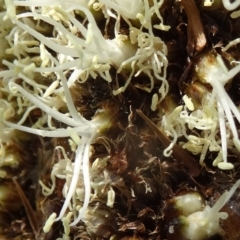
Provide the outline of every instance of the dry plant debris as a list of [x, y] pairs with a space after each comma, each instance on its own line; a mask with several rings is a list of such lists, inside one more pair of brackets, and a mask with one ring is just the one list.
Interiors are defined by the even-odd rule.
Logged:
[[239, 163], [240, 141], [239, 137], [240, 115], [239, 109], [240, 99], [240, 56], [239, 1], [219, 0], [78, 0], [0, 0], [0, 202], [0, 239], [56, 239], [60, 240], [95, 239], [128, 240], [132, 239], [235, 240], [240, 239], [240, 232], [237, 225], [239, 217]]

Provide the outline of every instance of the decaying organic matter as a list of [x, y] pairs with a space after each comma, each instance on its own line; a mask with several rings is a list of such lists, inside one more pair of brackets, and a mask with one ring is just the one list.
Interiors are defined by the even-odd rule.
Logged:
[[240, 142], [239, 137], [240, 115], [239, 109], [240, 99], [239, 83], [240, 71], [240, 13], [239, 0], [130, 0], [40, 0], [0, 0], [0, 216], [0, 239], [61, 239], [65, 240], [90, 239], [147, 239], [156, 240], [165, 239], [202, 240], [206, 239], [227, 240], [239, 240], [240, 234], [237, 226], [239, 215], [239, 162]]

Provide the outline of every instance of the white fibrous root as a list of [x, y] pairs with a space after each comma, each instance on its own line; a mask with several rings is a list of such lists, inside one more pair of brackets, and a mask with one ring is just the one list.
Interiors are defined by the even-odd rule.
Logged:
[[236, 8], [240, 6], [240, 1], [238, 0], [233, 1], [227, 0], [222, 0], [222, 2], [224, 6], [224, 7], [226, 10], [231, 11], [235, 10]]
[[[142, 25], [143, 27], [148, 28], [152, 33], [152, 29], [151, 20], [153, 15], [156, 14], [157, 17], [160, 22], [160, 23], [153, 26], [154, 28], [166, 31], [170, 30], [170, 26], [168, 26], [163, 23], [163, 19], [159, 11], [164, 2], [164, 0], [156, 1], [157, 0], [152, 1], [151, 6], [149, 5], [149, 1], [145, 0], [137, 0], [129, 2], [130, 1], [124, 0], [114, 0], [116, 1], [110, 0], [100, 0], [99, 3], [95, 3], [94, 6], [97, 6], [103, 8], [104, 15], [108, 18], [113, 17], [117, 19], [115, 27], [115, 31], [119, 31], [120, 17], [121, 17], [131, 26], [132, 26], [131, 22], [128, 20], [131, 20], [138, 19]], [[112, 11], [110, 10], [114, 10], [114, 14]], [[117, 15], [115, 13], [116, 11]]]
[[[148, 92], [151, 92], [154, 86], [154, 80], [161, 80], [162, 84], [159, 90], [160, 98], [158, 102], [165, 98], [168, 92], [169, 87], [168, 83], [166, 79], [166, 73], [168, 62], [166, 57], [167, 53], [167, 47], [161, 39], [152, 36], [148, 33], [144, 33], [139, 30], [135, 28], [130, 28], [130, 36], [132, 44], [138, 43], [139, 48], [134, 56], [123, 62], [117, 72], [121, 72], [122, 68], [127, 65], [131, 64], [132, 69], [130, 75], [126, 81], [125, 86], [121, 87], [117, 90], [112, 93], [115, 95], [125, 91], [130, 82], [136, 68], [139, 71], [133, 76], [137, 76], [142, 72], [146, 74], [150, 79], [150, 83], [149, 87], [136, 85], [136, 87], [140, 88]], [[151, 65], [147, 68], [146, 63]], [[156, 110], [153, 107], [152, 110]]]
[[[151, 7], [148, 1], [135, 1], [132, 8], [128, 5], [129, 1], [118, 1], [106, 0], [98, 1], [74, 0], [68, 1], [48, 0], [38, 1], [34, 0], [24, 1], [5, 0], [6, 12], [2, 12], [0, 16], [0, 38], [2, 49], [8, 49], [4, 52], [0, 52], [0, 56], [5, 69], [0, 72], [1, 86], [1, 91], [8, 99], [0, 99], [1, 119], [1, 136], [7, 133], [7, 129], [14, 129], [44, 137], [59, 138], [69, 138], [70, 147], [75, 154], [75, 158], [73, 162], [67, 157], [64, 149], [59, 146], [57, 150], [62, 152], [63, 157], [53, 167], [51, 175], [51, 186], [41, 181], [43, 195], [48, 196], [53, 194], [56, 184], [56, 179], [63, 179], [65, 183], [62, 192], [64, 203], [58, 216], [54, 212], [49, 218], [44, 229], [45, 233], [51, 229], [51, 225], [56, 221], [62, 220], [64, 227], [66, 240], [69, 233], [69, 226], [73, 226], [86, 219], [85, 214], [92, 198], [100, 196], [105, 199], [107, 206], [113, 207], [115, 199], [115, 193], [111, 185], [110, 173], [102, 168], [94, 169], [99, 160], [89, 167], [89, 158], [91, 154], [91, 144], [102, 131], [109, 126], [111, 119], [110, 113], [102, 109], [91, 120], [87, 120], [77, 111], [69, 89], [77, 83], [84, 83], [90, 78], [94, 79], [100, 77], [108, 82], [113, 81], [110, 72], [111, 67], [116, 68], [118, 73], [123, 73], [128, 75], [125, 85], [117, 89], [112, 93], [115, 95], [125, 91], [132, 79], [143, 73], [149, 80], [149, 87], [135, 86], [148, 92], [152, 91], [156, 82], [160, 89], [154, 96], [153, 111], [157, 105], [168, 93], [168, 83], [166, 79], [166, 72], [168, 64], [167, 55], [167, 48], [164, 42], [153, 34], [151, 19], [153, 15], [157, 16], [161, 23], [154, 28], [166, 31], [170, 28], [164, 25], [159, 9], [164, 1], [153, 1]], [[106, 39], [100, 30], [94, 16], [106, 18], [106, 29], [110, 18], [116, 18], [115, 35], [113, 39]], [[129, 26], [130, 34], [126, 35], [118, 33], [119, 27], [119, 21], [121, 16]], [[130, 20], [139, 19], [139, 28], [134, 27]], [[37, 116], [29, 122], [30, 115]], [[42, 79], [47, 79], [45, 83]]]
[[[213, 9], [225, 8], [227, 11], [231, 11], [232, 13], [230, 15], [232, 19], [240, 17], [240, 10], [236, 10], [237, 9], [238, 9], [240, 5], [240, 1], [238, 0], [232, 0], [234, 1], [228, 0], [203, 0], [203, 6], [206, 7], [210, 8], [213, 7]], [[235, 9], [236, 11], [234, 11]]]
[[[106, 201], [106, 206], [112, 208], [114, 204], [115, 200], [115, 193], [112, 187], [116, 182], [119, 186], [123, 180], [120, 176], [114, 175], [114, 182], [112, 179], [112, 173], [106, 170], [107, 162], [110, 158], [109, 156], [104, 158], [97, 158], [93, 163], [89, 171], [90, 172], [89, 176], [92, 193], [89, 197], [91, 202], [100, 198]], [[80, 220], [86, 223], [86, 222], [90, 221], [89, 218], [92, 218], [92, 212], [89, 216], [90, 211], [88, 205], [84, 211], [81, 205], [86, 197], [86, 190], [84, 184], [83, 172], [80, 169], [80, 175], [77, 182], [75, 187], [75, 191], [71, 202], [69, 202], [67, 207], [69, 211], [66, 217], [63, 210], [60, 213], [58, 219], [55, 215], [51, 216], [49, 221], [52, 223], [53, 221], [51, 220], [54, 216], [54, 221], [60, 220], [60, 218], [63, 223], [64, 228], [68, 230], [64, 233], [67, 237], [69, 233], [69, 228], [74, 225]], [[54, 166], [51, 175], [52, 185], [51, 183], [51, 188], [47, 187], [41, 180], [40, 184], [42, 187], [42, 192], [44, 196], [48, 196], [52, 194], [55, 188], [56, 184], [56, 179], [64, 179], [65, 183], [62, 192], [63, 196], [67, 198], [69, 190], [72, 186], [72, 180], [76, 166], [76, 163], [72, 163], [67, 157], [64, 148], [58, 146], [56, 150], [60, 150], [65, 159], [60, 159]], [[81, 209], [80, 213], [83, 215], [79, 215], [73, 223], [71, 220], [73, 216], [77, 216], [78, 209]], [[44, 228], [44, 231], [50, 230], [49, 226], [49, 222], [47, 222]]]
[[[26, 53], [33, 52], [40, 52], [41, 68], [37, 68], [33, 71], [44, 73], [54, 71], [51, 67], [55, 67], [56, 71], [61, 70], [65, 73], [71, 70], [71, 74], [68, 80], [68, 87], [72, 86], [77, 79], [84, 83], [90, 76], [94, 78], [99, 75], [108, 82], [112, 81], [109, 71], [112, 64], [116, 66], [120, 73], [125, 67], [130, 67], [131, 73], [124, 86], [114, 91], [114, 94], [118, 94], [124, 91], [134, 76], [138, 76], [142, 71], [150, 80], [150, 87], [145, 90], [150, 91], [153, 87], [155, 79], [162, 81], [162, 85], [159, 91], [161, 96], [159, 101], [164, 98], [168, 91], [168, 84], [166, 80], [166, 70], [168, 63], [166, 56], [167, 52], [166, 46], [161, 39], [153, 35], [151, 24], [148, 27], [150, 33], [142, 33], [142, 27], [138, 29], [133, 28], [131, 23], [127, 21], [131, 32], [129, 36], [115, 33], [115, 38], [111, 40], [106, 40], [100, 31], [92, 14], [88, 8], [80, 4], [67, 4], [68, 7], [64, 10], [59, 5], [47, 6], [45, 2], [41, 3], [36, 3], [33, 1], [15, 1], [13, 5], [20, 6], [29, 6], [30, 12], [23, 13], [16, 16], [13, 10], [7, 12], [7, 16], [17, 25], [17, 34], [20, 35], [19, 30], [38, 40], [32, 43], [32, 48], [15, 47], [16, 54], [20, 55], [22, 50]], [[141, 13], [136, 14], [144, 15], [145, 22], [151, 23], [151, 17], [154, 13], [161, 18], [159, 10], [164, 1], [156, 2], [150, 7], [148, 1], [141, 2], [139, 5]], [[114, 9], [121, 17], [126, 18], [124, 8], [129, 8], [129, 6], [124, 6], [125, 2], [119, 1], [115, 3], [112, 1], [100, 1], [99, 3], [106, 11], [110, 17], [115, 14], [111, 13], [110, 9]], [[54, 27], [54, 38], [47, 38], [41, 33], [40, 24], [43, 22]], [[88, 22], [87, 27], [75, 19], [76, 12], [80, 12], [84, 14]], [[57, 59], [53, 59], [51, 55], [47, 52], [46, 47], [57, 53]], [[34, 25], [29, 18], [37, 19], [37, 24]], [[24, 45], [31, 44], [31, 38]], [[135, 14], [129, 12], [134, 20]], [[82, 38], [76, 37], [81, 34]]]
[[[223, 220], [227, 218], [228, 214], [225, 212], [221, 212], [221, 210], [225, 204], [226, 204], [236, 191], [240, 184], [240, 180], [238, 180], [232, 187], [229, 191], [225, 191], [219, 198], [213, 206], [205, 205], [203, 201], [201, 196], [197, 193], [190, 193], [180, 196], [173, 198], [171, 204], [175, 204], [173, 208], [178, 210], [179, 214], [178, 218], [181, 223], [181, 226], [177, 228], [181, 235], [187, 240], [202, 240], [207, 239], [212, 236], [213, 236], [221, 231], [221, 228], [219, 223], [220, 219]], [[171, 229], [171, 223], [169, 227]]]
[[[199, 61], [195, 67], [195, 72], [198, 80], [205, 84], [209, 84], [212, 88], [211, 93], [208, 89], [203, 89], [205, 97], [203, 95], [201, 106], [195, 108], [191, 98], [191, 91], [189, 91], [189, 96], [184, 96], [183, 100], [186, 105], [177, 107], [173, 112], [165, 114], [160, 125], [167, 135], [173, 139], [171, 144], [164, 152], [165, 156], [170, 156], [172, 148], [177, 141], [179, 137], [183, 137], [187, 140], [186, 142], [182, 141], [181, 144], [183, 148], [188, 150], [194, 154], [200, 154], [200, 164], [204, 165], [205, 158], [208, 151], [213, 152], [218, 152], [217, 156], [213, 162], [213, 166], [217, 166], [223, 170], [229, 170], [233, 168], [233, 164], [227, 161], [227, 156], [228, 148], [235, 148], [240, 152], [240, 143], [239, 136], [235, 122], [235, 118], [240, 123], [240, 113], [238, 108], [233, 102], [224, 88], [225, 84], [231, 80], [236, 74], [240, 72], [240, 65], [237, 65], [230, 70], [228, 70], [220, 56], [210, 52], [203, 56], [201, 56]], [[201, 86], [198, 84], [193, 82], [195, 88]], [[191, 134], [186, 134], [187, 130], [191, 130]]]
[[[232, 11], [236, 9], [240, 6], [240, 1], [238, 0], [236, 0], [232, 2], [232, 0], [230, 3], [230, 0], [222, 0], [222, 2], [224, 6], [225, 9], [229, 11]], [[238, 10], [233, 12], [232, 12], [230, 16], [233, 18], [238, 18], [240, 15], [240, 10]]]

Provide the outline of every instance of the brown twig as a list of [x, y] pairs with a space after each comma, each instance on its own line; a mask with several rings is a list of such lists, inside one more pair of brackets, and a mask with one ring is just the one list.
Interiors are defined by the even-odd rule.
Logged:
[[22, 201], [24, 207], [27, 214], [28, 219], [30, 223], [32, 229], [35, 236], [37, 236], [38, 230], [38, 226], [37, 222], [38, 222], [34, 211], [31, 206], [22, 189], [15, 178], [12, 178], [13, 181], [16, 187], [18, 193]]
[[188, 30], [187, 28], [188, 35], [188, 39], [187, 50], [189, 55], [192, 56], [194, 51], [194, 49], [198, 52], [202, 50], [205, 46], [207, 42], [200, 16], [199, 12], [193, 0], [181, 0], [182, 6], [183, 6], [188, 18]]
[[[200, 172], [200, 167], [199, 165], [196, 161], [187, 151], [183, 149], [179, 146], [178, 145], [174, 145], [172, 149], [173, 153], [172, 154], [175, 159], [185, 164], [185, 165], [189, 170], [189, 172], [190, 176], [194, 177], [199, 176]], [[159, 128], [143, 113], [139, 110], [136, 110], [136, 111], [139, 115], [145, 122], [154, 132], [158, 138], [162, 143], [164, 147], [168, 147], [171, 142]]]

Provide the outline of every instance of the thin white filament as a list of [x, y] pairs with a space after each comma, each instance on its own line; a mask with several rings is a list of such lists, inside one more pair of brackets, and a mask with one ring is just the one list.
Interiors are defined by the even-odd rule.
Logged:
[[90, 198], [91, 188], [90, 183], [89, 164], [89, 153], [92, 140], [95, 137], [96, 133], [97, 132], [93, 132], [90, 139], [87, 140], [85, 150], [83, 156], [82, 173], [83, 171], [84, 186], [85, 190], [84, 201], [82, 208], [80, 209], [79, 216], [75, 219], [73, 223], [70, 224], [70, 226], [74, 226], [75, 225], [81, 220], [82, 220], [85, 213], [89, 204]]
[[50, 115], [55, 119], [70, 126], [75, 126], [76, 128], [80, 124], [73, 119], [66, 116], [66, 115], [59, 112], [54, 109], [51, 108], [42, 102], [33, 95], [27, 91], [17, 84], [13, 82], [10, 82], [9, 85], [10, 89], [16, 88], [16, 90], [22, 94], [24, 96], [29, 99], [30, 103], [31, 101], [32, 103], [43, 111], [47, 113], [46, 114]]
[[61, 53], [67, 56], [78, 57], [78, 55], [74, 49], [69, 48], [62, 45], [59, 45], [55, 43], [38, 32], [30, 27], [26, 25], [20, 21], [16, 19], [15, 19], [11, 21], [15, 22], [20, 28], [21, 28], [30, 34], [38, 40], [44, 44], [48, 47], [56, 52]]
[[[20, 14], [17, 16], [18, 18], [33, 17], [37, 19], [40, 19], [47, 23], [51, 24], [53, 26], [66, 36], [67, 35], [71, 35], [71, 39], [72, 38], [76, 41], [82, 46], [86, 47], [85, 41], [84, 40], [77, 37], [67, 30], [63, 25], [56, 21], [48, 17], [46, 17], [40, 14], [34, 13], [33, 13], [27, 12], [29, 13], [24, 13]], [[85, 36], [84, 32], [80, 32], [84, 35], [82, 36]]]
[[222, 154], [224, 162], [227, 162], [227, 138], [226, 129], [225, 120], [224, 111], [220, 103], [220, 102], [217, 103], [218, 111], [219, 123], [221, 139], [222, 150]]
[[238, 139], [238, 136], [236, 127], [231, 110], [230, 109], [226, 96], [228, 95], [225, 90], [223, 85], [218, 81], [212, 81], [211, 84], [216, 92], [218, 93], [217, 95], [220, 102], [223, 108], [231, 128], [234, 138]]
[[[44, 137], [54, 137], [58, 138], [65, 137], [70, 137], [70, 133], [68, 129], [60, 128], [59, 128], [56, 130], [46, 130], [36, 129], [29, 127], [23, 126], [18, 124], [12, 123], [3, 119], [4, 120], [2, 120], [5, 125], [13, 129], [16, 129], [21, 131], [26, 132]], [[89, 128], [88, 126], [81, 126], [77, 127], [73, 127], [72, 129], [79, 135], [85, 137], [90, 137]]]
[[[70, 113], [74, 120], [77, 122], [90, 125], [90, 122], [85, 119], [80, 115], [78, 113], [73, 102], [69, 89], [67, 82], [67, 80], [65, 76], [62, 71], [59, 71], [58, 73], [61, 79], [62, 84], [64, 91], [65, 96], [67, 105]], [[54, 59], [54, 61], [56, 65], [60, 65], [58, 61]]]
[[19, 6], [31, 6], [29, 7], [34, 6], [34, 7], [37, 6], [41, 7], [44, 6], [55, 5], [59, 4], [59, 1], [57, 0], [43, 0], [39, 1], [33, 0], [27, 0], [29, 1], [23, 0], [25, 1], [14, 1], [14, 5]]
[[82, 165], [83, 155], [85, 151], [86, 146], [86, 142], [87, 142], [85, 138], [82, 138], [82, 143], [79, 145], [78, 146], [76, 151], [75, 162], [74, 167], [73, 174], [70, 186], [68, 192], [61, 210], [58, 217], [54, 220], [57, 221], [58, 221], [62, 219], [70, 203], [72, 197], [76, 189], [77, 184], [80, 173], [81, 167]]
[[215, 213], [218, 213], [221, 209], [229, 200], [235, 192], [240, 185], [240, 180], [238, 180], [232, 187], [229, 191], [224, 192], [217, 201], [212, 208], [213, 215]]

